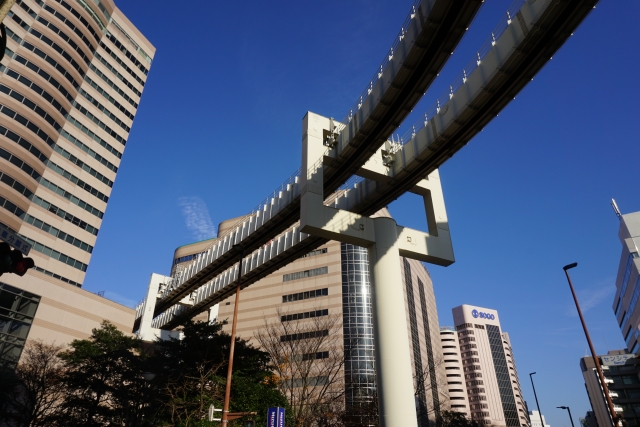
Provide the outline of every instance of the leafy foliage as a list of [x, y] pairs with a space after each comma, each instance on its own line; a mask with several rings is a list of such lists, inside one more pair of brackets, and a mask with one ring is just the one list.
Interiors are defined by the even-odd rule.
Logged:
[[[87, 340], [74, 340], [65, 352], [59, 347], [34, 342], [27, 347], [16, 372], [2, 371], [0, 376], [3, 386], [0, 390], [0, 424], [21, 427], [55, 426], [124, 427], [163, 426], [195, 427], [219, 425], [208, 421], [208, 411], [211, 404], [221, 409], [224, 395], [230, 342], [230, 336], [222, 331], [223, 324], [210, 324], [203, 322], [188, 322], [182, 331], [183, 338], [147, 344], [118, 330], [113, 324], [105, 321]], [[257, 412], [253, 419], [260, 424], [266, 423], [266, 411], [269, 406], [287, 406], [286, 398], [278, 391], [268, 368], [269, 356], [240, 338], [235, 342], [234, 372], [231, 393], [230, 412]], [[145, 373], [156, 373], [152, 379], [145, 380]]]
[[145, 357], [140, 355], [140, 341], [121, 332], [111, 323], [104, 321], [100, 329], [94, 329], [90, 338], [86, 340], [74, 340], [71, 344], [71, 349], [59, 354], [67, 369], [64, 379], [68, 394], [61, 408], [61, 415], [67, 426], [103, 426], [107, 425], [134, 426], [144, 425], [145, 413], [150, 408], [145, 403], [145, 398], [149, 388], [142, 375]]
[[[222, 323], [213, 324], [189, 321], [182, 330], [184, 335], [182, 339], [173, 339], [157, 343], [153, 359], [155, 372], [161, 373], [157, 379], [161, 388], [159, 397], [163, 407], [162, 417], [165, 421], [178, 426], [186, 426], [209, 425], [204, 420], [211, 404], [221, 409], [224, 396], [230, 341], [230, 336], [222, 331]], [[284, 406], [286, 400], [269, 381], [271, 374], [268, 369], [268, 355], [252, 346], [248, 342], [238, 338], [235, 342], [230, 412], [257, 412], [256, 420], [266, 422], [266, 408], [270, 406]]]
[[438, 424], [441, 427], [480, 427], [477, 421], [468, 419], [463, 413], [453, 411], [441, 411]]

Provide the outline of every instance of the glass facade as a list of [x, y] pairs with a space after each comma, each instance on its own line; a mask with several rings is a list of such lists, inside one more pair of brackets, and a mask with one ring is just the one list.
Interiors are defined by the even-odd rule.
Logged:
[[616, 317], [618, 317], [620, 310], [621, 303], [626, 293], [627, 288], [632, 267], [634, 258], [638, 258], [638, 252], [634, 252], [629, 254], [622, 283], [621, 289], [616, 306], [615, 313]]
[[0, 368], [5, 368], [14, 369], [21, 355], [23, 349], [40, 300], [39, 296], [33, 294], [14, 287], [4, 283], [0, 282]]
[[520, 423], [508, 367], [502, 341], [502, 335], [498, 326], [486, 324], [486, 328], [490, 346], [500, 395], [506, 424], [507, 427], [519, 427]]
[[365, 419], [370, 412], [365, 409], [375, 406], [376, 396], [374, 353], [374, 342], [371, 299], [371, 290], [368, 255], [367, 249], [341, 242], [342, 292], [343, 322], [345, 365], [344, 363], [345, 386], [345, 401], [347, 412], [355, 415], [361, 413], [363, 417], [351, 420], [354, 426], [374, 424], [375, 420]]

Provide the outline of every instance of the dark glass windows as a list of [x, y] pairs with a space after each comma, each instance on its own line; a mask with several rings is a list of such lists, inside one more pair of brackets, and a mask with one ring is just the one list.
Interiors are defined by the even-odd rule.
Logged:
[[520, 425], [518, 414], [506, 360], [506, 358], [502, 344], [502, 337], [498, 326], [486, 324], [486, 328], [488, 336], [494, 365], [501, 400], [506, 423], [507, 427], [519, 427]]
[[302, 292], [293, 294], [283, 295], [282, 300], [283, 303], [296, 301], [319, 297], [328, 295], [328, 287], [320, 289]]
[[30, 293], [1, 282], [0, 283], [0, 368], [15, 368], [23, 349], [40, 300], [39, 296]]
[[283, 282], [291, 281], [321, 275], [328, 274], [328, 267], [321, 267], [318, 268], [297, 272], [287, 274], [283, 275]]

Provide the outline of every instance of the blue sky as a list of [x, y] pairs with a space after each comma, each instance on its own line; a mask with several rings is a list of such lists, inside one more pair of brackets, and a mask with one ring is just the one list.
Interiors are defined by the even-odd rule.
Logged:
[[[552, 427], [571, 426], [566, 413], [555, 406], [569, 405], [577, 420], [589, 407], [578, 362], [588, 349], [561, 266], [576, 261], [580, 264], [571, 273], [598, 353], [624, 346], [611, 309], [621, 248], [617, 235], [619, 223], [608, 203], [615, 197], [623, 213], [640, 210], [638, 187], [639, 70], [640, 2], [602, 2], [530, 84], [484, 130], [440, 169], [457, 260], [450, 268], [431, 266], [441, 325], [452, 324], [451, 308], [464, 303], [498, 309], [504, 330], [510, 333], [523, 391], [531, 409], [536, 406], [527, 373], [537, 371], [535, 380], [542, 411]], [[190, 1], [178, 9], [169, 1], [146, 2], [122, 0], [117, 4], [158, 49], [83, 287], [131, 306], [143, 297], [150, 273], [168, 273], [175, 247], [213, 235], [219, 221], [247, 213], [300, 166], [302, 119], [307, 110], [342, 119], [370, 80], [411, 8], [411, 1], [237, 2]], [[440, 76], [398, 133], [404, 134], [462, 69], [498, 22], [512, 0], [488, 0]], [[409, 194], [389, 206], [400, 225], [427, 229], [419, 199]]]

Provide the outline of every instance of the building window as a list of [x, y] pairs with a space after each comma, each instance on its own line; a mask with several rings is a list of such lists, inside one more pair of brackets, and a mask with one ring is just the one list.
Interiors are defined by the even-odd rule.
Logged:
[[4, 283], [0, 282], [0, 368], [7, 368], [11, 369], [15, 368], [20, 357], [38, 306], [40, 301], [40, 297]]
[[624, 298], [626, 292], [629, 279], [634, 258], [638, 258], [638, 254], [639, 253], [635, 252], [630, 253], [628, 258], [627, 263], [625, 270], [625, 274], [622, 282], [621, 289], [618, 301], [615, 312], [616, 317], [618, 315], [622, 299]]
[[328, 287], [320, 289], [302, 292], [293, 294], [283, 295], [282, 300], [283, 303], [296, 301], [319, 297], [328, 295]]
[[327, 253], [329, 249], [325, 248], [321, 248], [310, 252], [302, 256], [301, 258], [303, 258], [315, 256]]
[[328, 315], [328, 309], [324, 309], [322, 310], [317, 310], [300, 313], [289, 314], [281, 316], [281, 322], [306, 319], [311, 318], [319, 317]]
[[507, 427], [520, 427], [519, 419], [507, 366], [505, 353], [502, 344], [503, 342], [499, 327], [494, 325], [486, 325], [496, 377], [498, 385], [500, 397]]
[[173, 260], [175, 261], [172, 263], [175, 265], [185, 262], [189, 261], [194, 260], [203, 255], [207, 252], [206, 251], [202, 251], [204, 252], [183, 256]]
[[318, 268], [297, 272], [287, 274], [283, 275], [283, 282], [285, 282], [321, 275], [328, 274], [328, 267], [321, 267]]
[[326, 336], [328, 336], [329, 332], [328, 330], [320, 330], [316, 331], [313, 331], [284, 335], [280, 337], [280, 341], [283, 342], [295, 341], [308, 339]]

